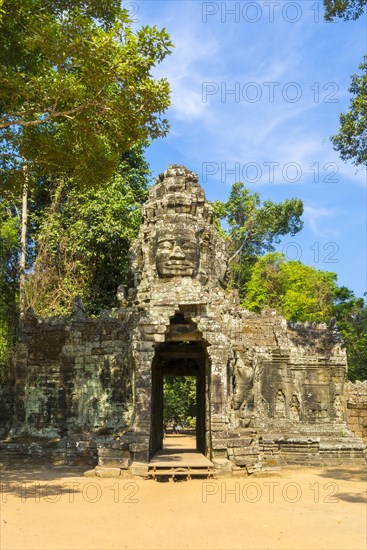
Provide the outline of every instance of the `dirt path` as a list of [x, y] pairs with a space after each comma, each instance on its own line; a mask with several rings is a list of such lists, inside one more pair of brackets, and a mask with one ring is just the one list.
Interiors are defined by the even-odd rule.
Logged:
[[196, 439], [194, 435], [180, 434], [167, 434], [163, 442], [163, 450], [178, 450], [196, 451]]
[[164, 549], [364, 549], [367, 531], [366, 480], [363, 468], [339, 467], [326, 469], [288, 470], [270, 476], [175, 482], [157, 482], [148, 480], [84, 478], [66, 472], [21, 470], [4, 472], [2, 476], [1, 549], [8, 549], [119, 549], [123, 548]]

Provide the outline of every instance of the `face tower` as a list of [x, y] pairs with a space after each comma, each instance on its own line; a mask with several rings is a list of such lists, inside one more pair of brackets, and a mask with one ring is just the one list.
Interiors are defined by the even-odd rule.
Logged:
[[203, 189], [199, 185], [197, 175], [182, 166], [170, 165], [166, 171], [158, 177], [156, 185], [151, 189], [148, 200], [143, 208], [143, 222], [137, 239], [130, 252], [130, 262], [133, 288], [132, 292], [134, 304], [146, 304], [155, 300], [155, 296], [165, 294], [167, 299], [187, 301], [188, 288], [191, 288], [191, 293], [199, 295], [204, 289], [225, 288], [228, 265], [224, 242], [219, 236], [215, 226], [213, 208], [206, 200]]
[[[142, 317], [132, 338], [132, 352], [135, 362], [135, 376], [140, 390], [136, 392], [134, 429], [150, 434], [150, 455], [161, 445], [160, 427], [162, 422], [163, 377], [171, 375], [196, 376], [198, 413], [197, 446], [203, 451], [209, 447], [210, 427], [216, 422], [223, 427], [228, 407], [226, 380], [219, 376], [220, 365], [226, 364], [229, 340], [223, 332], [218, 333], [218, 314], [233, 307], [237, 295], [226, 291], [228, 261], [224, 242], [214, 224], [214, 212], [198, 182], [198, 176], [183, 166], [171, 165], [158, 178], [143, 209], [143, 221], [139, 234], [130, 251], [130, 268], [132, 287], [129, 292], [130, 304], [141, 311]], [[212, 407], [211, 384], [215, 379], [216, 405]], [[145, 353], [139, 353], [143, 345]]]

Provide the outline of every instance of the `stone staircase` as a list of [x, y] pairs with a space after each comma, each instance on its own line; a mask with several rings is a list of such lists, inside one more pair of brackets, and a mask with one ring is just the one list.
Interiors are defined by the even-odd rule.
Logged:
[[154, 479], [158, 479], [163, 477], [167, 477], [172, 479], [181, 478], [185, 478], [189, 480], [195, 477], [201, 477], [212, 478], [215, 472], [214, 465], [202, 466], [198, 466], [180, 465], [180, 464], [168, 466], [160, 465], [155, 465], [149, 464], [148, 469], [148, 476]]

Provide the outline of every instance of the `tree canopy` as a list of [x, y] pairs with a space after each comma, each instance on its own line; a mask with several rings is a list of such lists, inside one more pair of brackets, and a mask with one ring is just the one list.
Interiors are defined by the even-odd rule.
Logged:
[[253, 267], [250, 279], [246, 285], [244, 298], [242, 302], [243, 307], [256, 312], [268, 309], [275, 309], [289, 321], [335, 322], [341, 334], [346, 348], [348, 360], [348, 376], [353, 381], [357, 379], [362, 380], [367, 379], [367, 302], [362, 298], [356, 298], [353, 291], [344, 286], [338, 288], [336, 273], [322, 271], [303, 264], [299, 261], [287, 260], [283, 254], [275, 252], [259, 258]]
[[367, 166], [367, 56], [365, 56], [363, 61], [359, 66], [361, 73], [352, 75], [352, 82], [349, 90], [352, 94], [351, 104], [348, 112], [340, 115], [340, 126], [338, 134], [330, 137], [335, 149], [339, 152], [343, 161], [351, 160], [353, 164]]
[[[349, 90], [352, 95], [351, 104], [348, 112], [340, 115], [340, 127], [338, 133], [332, 136], [331, 139], [335, 150], [338, 151], [342, 160], [346, 161], [350, 160], [354, 164], [358, 166], [367, 166], [367, 56], [364, 56], [363, 60], [359, 67], [361, 74], [356, 74], [352, 75], [352, 81]], [[367, 5], [367, 0], [324, 0], [324, 5], [325, 11], [324, 16], [327, 21], [332, 21], [338, 18], [346, 20], [357, 20], [363, 13], [364, 9]]]
[[342, 18], [345, 20], [353, 20], [357, 19], [362, 15], [364, 8], [367, 4], [367, 0], [323, 0], [325, 12], [324, 16], [327, 21], [331, 21], [337, 18]]
[[367, 301], [362, 298], [356, 298], [353, 291], [343, 286], [335, 290], [333, 312], [335, 316], [338, 328], [341, 333], [346, 346], [349, 366], [348, 375], [351, 380], [367, 380]]
[[136, 236], [140, 223], [141, 205], [145, 198], [150, 177], [149, 168], [143, 156], [143, 145], [138, 145], [122, 155], [118, 171], [103, 187], [95, 190], [82, 190], [74, 186], [72, 181], [65, 180], [54, 187], [50, 183], [45, 207], [45, 185], [41, 185], [30, 206], [30, 216], [33, 228], [29, 235], [30, 248], [35, 249], [36, 257], [27, 278], [25, 293], [27, 307], [32, 307], [36, 313], [42, 316], [66, 315], [71, 312], [73, 298], [80, 293], [89, 314], [95, 314], [104, 308], [116, 306], [116, 289], [121, 284], [126, 283], [128, 251], [131, 240]]
[[164, 389], [163, 414], [163, 418], [166, 423], [173, 420], [185, 422], [196, 417], [196, 378], [192, 376], [182, 376], [178, 377], [166, 376], [163, 381]]
[[19, 175], [22, 165], [26, 162], [30, 174], [73, 177], [80, 183], [101, 183], [108, 180], [117, 167], [120, 154], [142, 140], [166, 135], [169, 123], [161, 116], [169, 104], [169, 86], [166, 79], [153, 79], [151, 69], [169, 53], [172, 45], [165, 30], [146, 26], [133, 33], [127, 10], [121, 8], [117, 0], [98, 1], [94, 0], [3, 0], [0, 31], [0, 169], [7, 187], [15, 186], [19, 189]]
[[227, 202], [215, 201], [214, 206], [218, 227], [220, 221], [224, 222], [226, 229], [221, 229], [222, 235], [226, 238], [227, 246], [230, 256], [230, 265], [232, 276], [232, 285], [238, 288], [243, 296], [244, 286], [250, 277], [251, 269], [258, 256], [267, 252], [275, 250], [275, 245], [279, 244], [281, 236], [289, 234], [293, 236], [302, 229], [303, 225], [301, 218], [303, 211], [303, 202], [299, 199], [288, 199], [280, 203], [274, 203], [268, 200], [262, 203], [258, 193], [251, 193], [242, 182], [238, 182], [233, 185]]
[[15, 334], [15, 330], [17, 318], [18, 273], [19, 253], [19, 216], [16, 206], [12, 203], [3, 198], [0, 198], [0, 256], [1, 260], [0, 265], [0, 366], [6, 362], [11, 342]]
[[252, 270], [251, 278], [246, 285], [245, 297], [241, 305], [252, 311], [259, 311], [270, 308], [275, 309], [288, 320], [295, 321], [310, 321], [319, 322], [330, 321], [333, 313], [333, 301], [336, 284], [336, 274], [329, 272], [317, 270], [298, 261], [286, 260], [285, 255], [275, 251], [258, 259]]

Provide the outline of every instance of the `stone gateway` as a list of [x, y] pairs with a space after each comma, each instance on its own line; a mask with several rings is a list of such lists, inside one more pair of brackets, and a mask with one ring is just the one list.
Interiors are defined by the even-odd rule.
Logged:
[[143, 210], [143, 221], [139, 234], [130, 251], [130, 288], [118, 288], [119, 308], [102, 312], [100, 318], [87, 318], [81, 305], [71, 318], [38, 319], [29, 311], [24, 321], [11, 370], [7, 414], [3, 413], [6, 439], [1, 444], [4, 455], [33, 458], [38, 454], [66, 463], [89, 458], [95, 465], [126, 469], [139, 463], [143, 467], [162, 445], [163, 403], [163, 380], [166, 375], [195, 376], [197, 381], [197, 449], [208, 457], [218, 470], [252, 472], [258, 469], [284, 464], [328, 464], [364, 459], [365, 443], [350, 432], [347, 425], [346, 382], [346, 354], [337, 331], [324, 325], [287, 322], [273, 311], [256, 314], [241, 309], [237, 292], [227, 290], [228, 260], [225, 245], [213, 222], [213, 211], [195, 174], [182, 166], [171, 165], [152, 188]]

